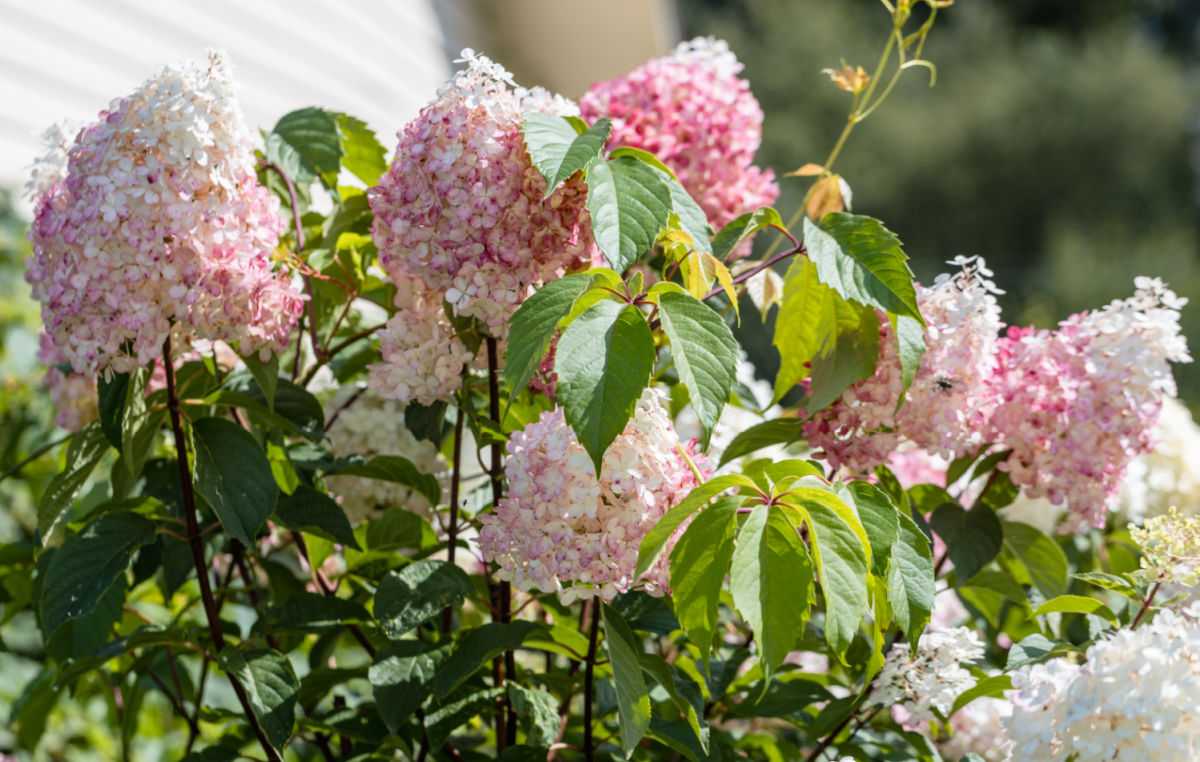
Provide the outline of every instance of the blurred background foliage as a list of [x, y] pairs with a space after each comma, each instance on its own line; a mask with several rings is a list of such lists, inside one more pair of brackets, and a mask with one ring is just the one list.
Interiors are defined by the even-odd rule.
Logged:
[[[1194, 348], [1200, 346], [1200, 263], [1197, 246], [1197, 34], [1200, 4], [1191, 0], [960, 0], [939, 16], [925, 53], [938, 67], [937, 85], [930, 89], [924, 69], [908, 71], [885, 105], [857, 128], [835, 168], [852, 186], [855, 211], [878, 217], [902, 237], [918, 277], [928, 281], [957, 253], [985, 256], [1007, 294], [1002, 300], [1006, 322], [1050, 326], [1070, 313], [1131, 294], [1135, 274], [1158, 275], [1193, 303], [1184, 310], [1184, 328]], [[713, 35], [727, 39], [746, 66], [746, 74], [765, 111], [765, 137], [759, 160], [782, 174], [808, 162], [823, 162], [845, 119], [850, 99], [818, 72], [845, 62], [872, 70], [891, 23], [878, 0], [823, 2], [784, 0], [682, 0], [679, 12], [685, 35]], [[807, 178], [780, 178], [784, 193], [777, 205], [786, 215], [796, 208], [808, 184]], [[1200, 366], [1180, 368], [1181, 391], [1193, 404], [1200, 401]], [[770, 349], [759, 352], [764, 371], [774, 363]]]

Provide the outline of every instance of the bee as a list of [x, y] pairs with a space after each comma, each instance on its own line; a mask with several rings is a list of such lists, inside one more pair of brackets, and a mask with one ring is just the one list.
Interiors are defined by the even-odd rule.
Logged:
[[943, 393], [947, 393], [953, 390], [954, 386], [953, 382], [948, 378], [940, 375], [934, 382], [936, 390]]

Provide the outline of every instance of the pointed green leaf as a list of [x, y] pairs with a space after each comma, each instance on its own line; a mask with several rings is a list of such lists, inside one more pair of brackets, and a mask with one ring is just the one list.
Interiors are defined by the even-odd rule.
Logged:
[[892, 547], [900, 532], [900, 514], [890, 497], [878, 487], [867, 482], [855, 481], [848, 486], [848, 499], [852, 502], [868, 536], [873, 554], [873, 572], [880, 576], [884, 574]]
[[840, 314], [854, 315], [849, 305], [831, 288], [819, 280], [816, 267], [808, 257], [801, 256], [793, 259], [784, 279], [783, 294], [776, 320], [773, 344], [780, 354], [781, 366], [777, 376], [774, 396], [777, 400], [810, 374], [811, 363], [815, 358], [827, 356], [834, 350], [840, 328], [845, 320], [839, 320]]
[[681, 525], [716, 496], [722, 492], [737, 487], [756, 489], [752, 480], [740, 474], [730, 474], [717, 476], [696, 487], [682, 500], [670, 509], [644, 537], [640, 546], [635, 576], [639, 577], [656, 563], [670, 539]]
[[892, 547], [887, 569], [887, 599], [895, 619], [911, 642], [916, 642], [929, 619], [934, 605], [935, 587], [934, 568], [929, 540], [909, 515], [897, 514], [900, 520], [898, 537]]
[[808, 612], [813, 576], [812, 562], [797, 529], [786, 511], [759, 504], [753, 510], [738, 533], [731, 568], [731, 591], [735, 607], [752, 629], [767, 679], [793, 648], [803, 629]]
[[588, 173], [588, 204], [595, 241], [614, 270], [622, 272], [652, 247], [660, 231], [666, 224], [672, 208], [671, 192], [655, 168], [634, 158], [627, 156], [593, 164]]
[[703, 659], [707, 660], [716, 630], [721, 589], [733, 554], [739, 501], [731, 498], [722, 498], [696, 516], [677, 542], [670, 555], [670, 580], [675, 611], [681, 625], [689, 638], [699, 649]]
[[291, 736], [295, 723], [296, 696], [300, 683], [288, 658], [277, 651], [264, 649], [258, 650], [227, 649], [218, 653], [218, 658], [226, 672], [238, 679], [244, 687], [252, 710], [271, 744], [277, 748], [283, 747]]
[[101, 376], [97, 378], [98, 416], [101, 428], [110, 444], [119, 451], [122, 443], [121, 430], [127, 393], [131, 379], [131, 373], [113, 374], [109, 377]]
[[424, 643], [413, 639], [394, 641], [379, 656], [368, 672], [368, 679], [372, 686], [377, 710], [389, 729], [395, 733], [407, 725], [432, 690], [432, 683], [439, 667], [451, 652], [449, 646]]
[[836, 400], [850, 386], [869, 377], [874, 373], [879, 354], [879, 324], [877, 314], [873, 308], [857, 306], [842, 302], [837, 304], [838, 334], [830, 352], [813, 357], [811, 371], [812, 384], [805, 408], [810, 413], [821, 410]]
[[290, 495], [281, 495], [277, 505], [275, 515], [280, 522], [290, 529], [316, 535], [356, 550], [361, 549], [343, 509], [337, 502], [327, 495], [311, 487], [302, 484]]
[[1003, 536], [1004, 546], [1019, 559], [1027, 571], [1033, 583], [1042, 594], [1048, 598], [1052, 598], [1064, 595], [1069, 588], [1069, 563], [1065, 553], [1055, 540], [1031, 525], [1013, 522], [1003, 522]]
[[712, 253], [719, 259], [723, 260], [743, 241], [766, 229], [773, 227], [786, 231], [786, 227], [778, 211], [772, 207], [763, 207], [753, 212], [743, 214], [728, 223], [717, 233], [712, 242]]
[[625, 428], [643, 391], [647, 386], [655, 357], [653, 338], [642, 313], [634, 306], [606, 300], [595, 304], [569, 325], [560, 338], [556, 350], [555, 371], [558, 377], [557, 398], [564, 410], [565, 418], [592, 459], [598, 474], [605, 450]]
[[1052, 613], [1073, 613], [1091, 615], [1102, 617], [1115, 625], [1119, 624], [1115, 614], [1099, 600], [1090, 597], [1078, 595], [1060, 595], [1047, 601], [1034, 610], [1033, 616], [1042, 616]]
[[230, 420], [210, 417], [196, 420], [192, 425], [195, 447], [195, 488], [217, 515], [226, 531], [249, 548], [254, 545], [256, 535], [274, 511], [279, 491], [265, 454], [253, 436]]
[[651, 705], [640, 662], [642, 644], [620, 615], [611, 606], [605, 605], [601, 608], [605, 634], [605, 645], [613, 671], [618, 707], [621, 742], [626, 758], [630, 758], [649, 727], [651, 716]]
[[[303, 169], [310, 176], [318, 176], [327, 188], [335, 187], [341, 160], [342, 152], [337, 123], [333, 114], [317, 107], [307, 107], [289, 113], [281, 117], [272, 132], [295, 152]], [[305, 182], [305, 177], [293, 177], [297, 182]]]
[[994, 511], [983, 507], [976, 507], [969, 511], [956, 504], [944, 504], [935, 510], [930, 519], [931, 526], [945, 544], [958, 579], [964, 581], [968, 580], [996, 557], [1002, 548], [1004, 531]]
[[440, 503], [441, 487], [436, 477], [421, 471], [409, 460], [400, 456], [388, 455], [377, 455], [367, 459], [352, 457], [337, 461], [325, 471], [330, 475], [346, 475], [391, 482], [410, 487], [426, 498], [432, 506]]
[[551, 196], [559, 185], [601, 157], [611, 129], [611, 121], [604, 118], [599, 119], [583, 133], [578, 133], [572, 125], [561, 117], [537, 112], [525, 113], [522, 129], [527, 150], [534, 165], [546, 180], [545, 198]]
[[926, 349], [923, 327], [919, 321], [909, 316], [891, 314], [890, 318], [897, 343], [897, 353], [900, 361], [901, 371], [901, 383], [902, 393], [907, 391], [920, 367]]
[[738, 433], [721, 454], [719, 465], [722, 466], [736, 459], [773, 445], [793, 443], [804, 439], [804, 421], [797, 417], [785, 417], [756, 424]]
[[398, 570], [389, 572], [383, 579], [376, 592], [374, 600], [374, 615], [388, 638], [398, 640], [414, 628], [437, 615], [446, 607], [456, 607], [473, 592], [470, 579], [461, 569], [444, 561], [432, 559], [424, 559], [412, 563]]
[[570, 312], [577, 299], [589, 288], [592, 278], [582, 273], [568, 275], [547, 284], [524, 301], [511, 318], [509, 337], [507, 344], [504, 373], [505, 379], [511, 389], [510, 398], [522, 391], [541, 363], [561, 322]]
[[433, 689], [438, 697], [444, 698], [492, 659], [507, 651], [517, 649], [532, 633], [545, 631], [545, 626], [530, 621], [518, 620], [504, 623], [492, 622], [470, 631], [461, 638], [450, 656], [440, 667], [433, 681]]
[[689, 294], [680, 292], [666, 292], [660, 298], [660, 317], [671, 347], [671, 355], [679, 375], [689, 392], [691, 403], [702, 426], [705, 447], [728, 399], [735, 380], [738, 346], [728, 326], [717, 312]]
[[42, 536], [42, 543], [47, 544], [60, 530], [73, 500], [107, 451], [109, 443], [99, 423], [92, 423], [72, 436], [66, 452], [64, 469], [52, 479], [38, 504], [38, 529]]
[[372, 130], [362, 120], [345, 113], [337, 113], [336, 118], [342, 153], [342, 165], [349, 171], [369, 186], [376, 185], [387, 168], [386, 151]]
[[845, 298], [866, 306], [878, 308], [890, 313], [909, 316], [923, 323], [917, 304], [913, 277], [899, 239], [879, 221], [867, 216], [839, 212], [826, 215], [818, 225], [807, 218], [804, 223], [804, 241], [810, 258], [815, 264], [821, 281], [831, 287]]

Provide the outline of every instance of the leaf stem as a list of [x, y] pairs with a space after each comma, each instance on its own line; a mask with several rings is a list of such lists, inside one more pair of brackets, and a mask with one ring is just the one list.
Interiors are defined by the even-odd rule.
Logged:
[[[177, 453], [182, 504], [193, 561], [196, 571], [210, 636], [218, 653], [225, 648], [219, 613], [208, 578], [204, 547], [198, 524], [194, 492], [190, 469], [186, 436], [183, 429], [179, 402], [176, 392], [170, 333], [163, 343], [163, 359], [167, 391], [168, 407]], [[250, 704], [245, 689], [234, 674], [228, 672], [228, 678], [251, 727], [269, 762], [283, 762], [281, 757], [266, 736]]]
[[600, 597], [595, 597], [591, 603], [591, 620], [589, 628], [589, 643], [585, 666], [584, 685], [583, 743], [585, 761], [590, 762], [594, 760], [593, 718], [594, 670], [596, 659], [600, 616], [601, 618]]
[[[733, 278], [732, 281], [735, 286], [744, 283], [760, 273], [772, 267], [776, 264], [793, 256], [806, 253], [806, 246], [802, 243], [797, 243], [793, 248], [767, 257], [757, 265], [746, 270]], [[704, 296], [704, 300], [711, 299], [724, 292], [722, 286], [716, 286]]]

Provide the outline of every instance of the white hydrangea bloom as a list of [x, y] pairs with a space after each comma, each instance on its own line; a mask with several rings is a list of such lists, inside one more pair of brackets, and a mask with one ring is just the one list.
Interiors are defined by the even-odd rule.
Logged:
[[1161, 413], [1152, 434], [1154, 449], [1149, 453], [1140, 456], [1131, 463], [1120, 491], [1120, 509], [1132, 523], [1143, 523], [1146, 519], [1165, 513], [1169, 507], [1176, 507], [1184, 514], [1200, 514], [1200, 430], [1187, 407], [1175, 398], [1164, 398]]
[[893, 646], [879, 675], [870, 702], [874, 704], [888, 706], [903, 706], [910, 721], [917, 724], [935, 720], [934, 709], [944, 716], [949, 713], [957, 696], [974, 685], [976, 680], [962, 664], [982, 659], [985, 647], [976, 632], [964, 627], [943, 628], [931, 625], [923, 632], [914, 655], [908, 643], [898, 643]]

